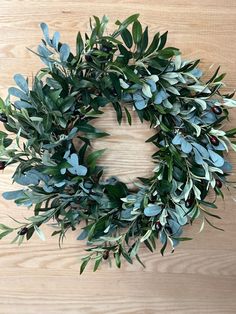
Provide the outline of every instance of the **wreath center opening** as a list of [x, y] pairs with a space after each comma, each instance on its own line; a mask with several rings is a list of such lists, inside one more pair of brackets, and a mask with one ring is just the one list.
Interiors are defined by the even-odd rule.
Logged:
[[150, 128], [148, 122], [141, 123], [136, 112], [130, 111], [132, 122], [130, 126], [127, 120], [124, 116], [120, 126], [117, 122], [115, 112], [111, 105], [103, 110], [104, 114], [93, 122], [93, 126], [110, 134], [111, 135], [100, 139], [97, 139], [92, 142], [93, 150], [97, 150], [106, 148], [107, 149], [103, 155], [98, 161], [98, 164], [104, 167], [104, 178], [107, 178], [111, 176], [115, 176], [125, 183], [132, 185], [133, 182], [137, 182], [137, 177], [146, 177], [152, 174], [152, 172], [155, 166], [151, 156], [156, 151], [156, 147], [151, 143], [146, 143], [145, 141], [156, 133], [156, 129]]

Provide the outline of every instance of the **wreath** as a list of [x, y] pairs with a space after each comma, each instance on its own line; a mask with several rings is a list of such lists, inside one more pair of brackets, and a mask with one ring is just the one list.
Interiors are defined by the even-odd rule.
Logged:
[[[16, 228], [0, 224], [0, 238], [16, 231], [14, 242], [20, 243], [31, 238], [34, 233], [44, 240], [44, 234], [40, 227], [50, 221], [54, 229], [52, 236], [58, 235], [60, 245], [68, 230], [77, 230], [78, 225], [82, 223], [78, 239], [87, 239], [87, 253], [82, 259], [80, 272], [82, 273], [89, 261], [94, 261], [94, 272], [104, 260], [113, 258], [118, 268], [123, 258], [132, 264], [134, 257], [143, 265], [138, 249], [144, 244], [152, 252], [158, 247], [162, 255], [170, 243], [172, 252], [180, 241], [191, 240], [182, 236], [183, 226], [191, 224], [197, 218], [201, 220], [201, 231], [206, 223], [220, 230], [212, 221], [218, 218], [216, 202], [217, 195], [223, 198], [222, 185], [230, 189], [228, 178], [232, 167], [225, 157], [229, 147], [236, 149], [235, 128], [223, 132], [222, 125], [229, 120], [228, 108], [236, 106], [233, 94], [222, 94], [224, 74], [219, 74], [219, 67], [208, 80], [202, 80], [203, 72], [198, 68], [199, 60], [193, 61], [182, 60], [179, 49], [166, 47], [167, 33], [155, 35], [149, 45], [148, 26], [144, 30], [138, 19], [139, 14], [135, 14], [120, 22], [116, 22], [116, 30], [109, 36], [106, 31], [108, 17], [90, 19], [91, 35], [78, 33], [76, 41], [76, 52], [72, 53], [68, 44], [60, 42], [60, 35], [57, 31], [50, 38], [48, 26], [44, 23], [40, 24], [44, 37], [35, 54], [47, 65], [36, 74], [30, 88], [27, 80], [20, 73], [13, 76], [17, 87], [11, 87], [6, 101], [0, 100], [0, 119], [8, 133], [0, 131], [0, 169], [16, 163], [13, 181], [23, 186], [20, 190], [2, 193], [4, 198], [33, 209], [33, 215], [22, 222], [15, 220]], [[155, 165], [152, 176], [147, 178], [139, 177], [133, 190], [115, 177], [104, 179], [102, 166], [96, 163], [105, 150], [92, 150], [92, 140], [110, 135], [92, 126], [92, 121], [100, 117], [107, 106], [113, 107], [119, 124], [126, 118], [131, 126], [132, 121], [131, 110], [135, 111], [141, 122], [148, 121], [155, 134], [146, 141], [154, 144], [157, 151], [151, 156]], [[216, 195], [209, 201], [207, 195]]]

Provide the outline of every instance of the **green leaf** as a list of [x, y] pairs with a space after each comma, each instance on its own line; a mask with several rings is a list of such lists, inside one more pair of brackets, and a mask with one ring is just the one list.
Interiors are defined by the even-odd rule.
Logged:
[[213, 224], [205, 217], [204, 216], [205, 222], [206, 220], [208, 224], [212, 227], [220, 231], [224, 231], [224, 229], [218, 227]]
[[45, 236], [41, 229], [36, 225], [34, 225], [34, 229], [39, 238], [43, 241], [45, 241]]
[[133, 15], [132, 15], [126, 19], [121, 23], [118, 21], [115, 23], [119, 25], [119, 26], [118, 30], [113, 33], [112, 36], [115, 37], [116, 37], [122, 33], [124, 29], [125, 29], [131, 24], [137, 20], [139, 16], [139, 14], [135, 14]]
[[13, 229], [9, 229], [7, 230], [6, 230], [1, 233], [0, 234], [0, 239], [1, 239], [6, 236], [13, 231]]
[[80, 32], [78, 32], [76, 40], [76, 51], [77, 57], [79, 57], [83, 51], [84, 49], [84, 45], [82, 37]]
[[120, 253], [117, 252], [113, 255], [115, 255], [115, 259], [116, 265], [119, 269], [121, 266], [121, 264]]
[[146, 52], [144, 56], [148, 56], [149, 55], [158, 49], [159, 39], [160, 35], [158, 32], [153, 38], [152, 42]]
[[158, 50], [162, 50], [164, 47], [166, 43], [168, 34], [168, 31], [165, 32], [165, 33], [160, 36], [159, 47], [158, 45]]
[[88, 258], [84, 259], [82, 263], [81, 262], [80, 271], [80, 275], [83, 273], [87, 265], [90, 260], [90, 257], [86, 257]]
[[142, 37], [142, 27], [139, 21], [135, 21], [133, 24], [132, 31], [133, 39], [135, 44], [139, 43]]
[[132, 119], [130, 114], [126, 107], [124, 107], [128, 122], [131, 127], [132, 124]]
[[133, 40], [130, 32], [128, 29], [125, 29], [121, 34], [121, 36], [125, 44], [128, 48], [131, 48], [133, 44]]
[[95, 272], [98, 268], [102, 261], [103, 256], [101, 255], [97, 257], [96, 257], [94, 266], [93, 271]]
[[93, 152], [89, 154], [87, 158], [87, 162], [88, 166], [94, 168], [96, 165], [97, 158], [98, 160], [103, 154], [106, 150], [107, 149], [100, 149], [102, 150], [98, 150]]

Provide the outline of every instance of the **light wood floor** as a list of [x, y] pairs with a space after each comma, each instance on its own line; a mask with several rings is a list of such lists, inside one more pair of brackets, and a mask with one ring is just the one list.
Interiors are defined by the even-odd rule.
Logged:
[[[83, 251], [84, 246], [76, 240], [76, 232], [70, 233], [62, 250], [58, 249], [57, 240], [49, 237], [51, 231], [49, 227], [44, 228], [48, 241], [42, 242], [35, 237], [31, 242], [20, 247], [10, 244], [10, 238], [0, 241], [0, 314], [16, 313], [21, 314], [55, 314], [64, 313], [95, 314], [139, 314], [172, 313], [182, 314], [197, 313], [236, 313], [236, 205], [228, 193], [224, 204], [219, 202], [219, 211], [223, 218], [219, 225], [225, 229], [223, 233], [207, 227], [204, 233], [198, 234], [198, 223], [190, 230], [186, 228], [186, 236], [195, 235], [195, 240], [183, 243], [174, 254], [168, 254], [164, 257], [144, 251], [142, 255], [146, 263], [146, 270], [136, 263], [134, 266], [124, 265], [120, 271], [105, 264], [96, 274], [89, 269], [82, 277], [78, 275], [79, 264], [78, 260]], [[131, 0], [127, 1], [117, 0], [78, 1], [34, 0], [0, 0], [0, 93], [2, 97], [6, 96], [7, 88], [13, 84], [12, 77], [15, 72], [30, 76], [39, 68], [40, 62], [25, 47], [35, 49], [41, 37], [38, 26], [41, 21], [47, 22], [53, 30], [60, 30], [63, 40], [74, 46], [75, 37], [78, 30], [84, 32], [88, 30], [88, 18], [93, 15], [109, 14], [111, 21], [122, 19], [136, 12], [141, 13], [141, 22], [149, 25], [151, 32], [170, 30], [169, 45], [181, 48], [185, 57], [193, 59], [201, 56], [203, 69], [207, 69], [211, 64], [222, 64], [222, 71], [228, 73], [225, 80], [229, 89], [236, 87], [236, 37], [235, 33], [236, 23], [236, 0], [185, 0], [181, 1], [173, 0], [164, 1], [158, 0]], [[137, 123], [130, 128], [126, 124], [119, 128], [114, 122], [114, 116], [108, 111], [105, 118], [97, 123], [111, 132], [112, 136], [107, 142], [96, 142], [95, 147], [106, 147], [110, 148], [103, 162], [107, 164], [107, 173], [116, 174], [128, 182], [137, 176], [141, 176], [150, 172], [153, 166], [150, 161], [152, 147], [143, 142], [151, 131]], [[0, 221], [7, 224], [11, 223], [9, 215], [19, 219], [28, 215], [28, 211], [0, 198]], [[0, 192], [13, 189], [10, 180], [13, 168], [0, 173]], [[229, 124], [235, 125], [236, 109]], [[236, 155], [231, 155], [232, 161], [236, 167]]]

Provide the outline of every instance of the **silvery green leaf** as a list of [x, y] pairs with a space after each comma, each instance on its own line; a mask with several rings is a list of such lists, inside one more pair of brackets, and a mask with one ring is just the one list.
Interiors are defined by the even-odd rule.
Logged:
[[125, 89], [129, 88], [129, 84], [126, 83], [123, 79], [119, 79], [120, 85], [123, 89]]
[[143, 242], [149, 238], [152, 233], [152, 230], [149, 229], [149, 231], [148, 229], [144, 236], [140, 239], [140, 242]]
[[41, 23], [40, 26], [43, 32], [45, 39], [47, 43], [47, 44], [51, 46], [51, 41], [49, 36], [49, 32], [48, 25], [45, 23]]
[[162, 73], [161, 78], [164, 78], [168, 80], [169, 79], [179, 78], [177, 77], [180, 75], [176, 72], [168, 72], [163, 74]]
[[65, 185], [67, 183], [64, 181], [56, 183], [54, 185], [59, 188]]
[[161, 230], [159, 233], [160, 240], [162, 244], [165, 244], [167, 240], [167, 236], [164, 230]]
[[179, 73], [178, 76], [179, 81], [184, 84], [186, 84], [187, 83], [185, 79], [182, 74]]
[[159, 214], [160, 213], [162, 209], [159, 205], [149, 204], [144, 210], [144, 214], [149, 217], [155, 216]]
[[213, 150], [214, 148], [214, 150], [225, 151], [225, 150], [228, 151], [228, 148], [224, 142], [219, 139], [220, 142], [219, 145], [215, 146], [209, 144], [209, 148]]
[[139, 110], [141, 110], [145, 108], [146, 106], [147, 108], [147, 103], [143, 100], [138, 100], [140, 101], [135, 101], [134, 103], [136, 108]]
[[69, 170], [68, 171], [73, 174], [80, 176], [82, 176], [86, 175], [87, 171], [87, 168], [85, 166], [79, 165], [79, 159], [77, 154], [76, 153], [72, 153], [70, 157], [67, 158], [68, 163], [72, 165], [72, 167], [67, 169]]
[[181, 206], [176, 204], [175, 206], [175, 210], [177, 211], [173, 212], [170, 212], [175, 215], [176, 215], [177, 220], [180, 225], [184, 225], [187, 224], [188, 220], [187, 216], [184, 210]]
[[60, 37], [60, 33], [59, 32], [55, 32], [52, 39], [52, 44], [55, 50], [58, 50], [58, 46]]
[[227, 161], [226, 160], [221, 168], [224, 172], [231, 172], [233, 167], [232, 167], [231, 163], [230, 163]]
[[78, 235], [77, 240], [83, 240], [87, 238], [88, 234], [89, 231], [87, 229], [83, 229], [79, 236]]
[[43, 188], [44, 191], [48, 193], [52, 193], [54, 189], [52, 188], [54, 187], [50, 186], [44, 185]]
[[131, 220], [129, 219], [133, 220], [132, 216], [133, 218], [132, 212], [132, 208], [126, 208], [126, 209], [121, 211], [121, 217], [119, 217], [123, 220]]
[[163, 100], [163, 106], [166, 108], [170, 109], [174, 106], [168, 101], [170, 100], [167, 99]]
[[211, 113], [213, 112], [205, 111], [201, 117], [201, 119], [202, 123], [206, 124], [210, 124], [214, 123], [217, 119], [215, 115], [216, 114]]
[[123, 94], [122, 95], [122, 100], [124, 101], [128, 101], [126, 102], [132, 101], [132, 97], [131, 94], [125, 93]]
[[201, 93], [203, 92], [207, 94], [210, 94], [211, 92], [209, 88], [207, 86], [198, 84], [193, 84], [195, 85], [188, 85], [187, 88], [194, 91]]
[[159, 78], [158, 75], [154, 75], [154, 74], [148, 77], [148, 78], [156, 83], [158, 80], [159, 82]]
[[223, 170], [219, 168], [213, 166], [209, 166], [209, 171], [212, 172], [217, 172], [221, 174], [224, 174]]
[[154, 104], [161, 104], [163, 100], [162, 97], [161, 93], [158, 93], [155, 95]]
[[142, 89], [143, 94], [147, 97], [150, 98], [152, 97], [151, 89], [149, 85], [144, 83]]
[[197, 143], [192, 143], [192, 144], [199, 152], [204, 158], [209, 158], [209, 154], [207, 150], [201, 145]]
[[178, 132], [173, 139], [172, 142], [172, 144], [176, 145], [180, 145], [181, 144], [183, 140], [183, 136], [181, 136]]
[[29, 99], [29, 98], [24, 92], [19, 89], [15, 87], [10, 87], [8, 90], [9, 94], [13, 96], [17, 97], [23, 100], [28, 101]]
[[182, 137], [181, 148], [181, 149], [184, 153], [189, 154], [192, 150], [192, 145], [189, 143], [183, 138]]
[[37, 185], [39, 182], [39, 180], [37, 176], [32, 174], [33, 173], [27, 172], [29, 173], [25, 172], [27, 173], [23, 174], [22, 175], [15, 178], [14, 177], [14, 181], [18, 184], [27, 186], [28, 185]]
[[63, 176], [66, 172], [66, 168], [62, 168], [61, 170], [60, 168], [60, 172]]
[[198, 98], [195, 98], [194, 101], [200, 105], [202, 109], [202, 110], [206, 110], [207, 106], [206, 102], [202, 99]]
[[201, 192], [194, 184], [193, 189], [196, 199], [201, 200]]
[[181, 233], [181, 226], [176, 220], [170, 219], [169, 218], [168, 223], [171, 228], [173, 236], [174, 235], [178, 235], [176, 234], [180, 235]]
[[141, 93], [137, 92], [133, 94], [133, 100], [136, 101], [140, 101], [144, 100], [143, 96], [139, 94]]
[[17, 190], [15, 191], [5, 192], [1, 195], [5, 198], [3, 199], [9, 200], [13, 200], [23, 198], [25, 197], [24, 190]]
[[212, 128], [211, 129], [209, 133], [212, 135], [219, 136], [225, 136], [226, 132], [225, 134], [225, 131]]
[[213, 151], [211, 150], [209, 150], [209, 153], [210, 157], [214, 164], [214, 166], [218, 167], [222, 167], [223, 166], [225, 161], [224, 160], [222, 157]]
[[190, 179], [185, 185], [183, 190], [180, 196], [181, 200], [183, 197], [186, 201], [187, 199], [188, 198], [190, 193], [193, 186], [193, 181]]
[[28, 84], [25, 78], [20, 74], [15, 74], [14, 77], [14, 79], [19, 88], [25, 93], [28, 94], [29, 92]]
[[179, 54], [175, 56], [174, 60], [175, 70], [179, 70], [181, 67], [181, 62], [182, 64], [181, 58], [181, 54]]
[[62, 62], [66, 62], [70, 54], [70, 47], [66, 44], [62, 44], [62, 46], [60, 48], [60, 59]]
[[34, 108], [31, 104], [25, 101], [18, 100], [14, 102], [14, 106], [18, 109], [26, 108], [24, 109], [33, 108]]
[[48, 49], [48, 48], [43, 45], [39, 45], [37, 49], [38, 52], [41, 57], [48, 59], [53, 53], [53, 52]]
[[193, 69], [190, 73], [197, 78], [199, 78], [203, 75], [202, 71], [198, 68], [194, 68], [196, 69]]
[[229, 107], [236, 107], [236, 100], [233, 99], [223, 98], [223, 105]]
[[156, 84], [153, 80], [149, 79], [146, 80], [146, 81], [148, 85], [149, 85], [151, 89], [151, 93], [154, 93], [156, 90], [157, 89]]
[[199, 152], [196, 148], [193, 148], [195, 161], [197, 164], [201, 165], [205, 162], [204, 161], [201, 154]]
[[165, 89], [175, 95], [178, 95], [179, 97], [180, 94], [178, 90], [174, 87], [173, 86], [169, 86]]
[[160, 217], [159, 218], [160, 224], [163, 226], [165, 226], [166, 222], [167, 224], [167, 219], [168, 213], [166, 208], [164, 208], [161, 213]]
[[209, 171], [209, 167], [207, 163], [205, 162], [204, 161], [202, 165], [205, 171], [205, 179], [209, 181], [211, 180]]
[[45, 236], [41, 229], [36, 225], [34, 225], [34, 227], [35, 231], [39, 238], [43, 241], [45, 241]]
[[199, 137], [201, 133], [201, 127], [194, 123], [191, 123], [192, 127], [194, 127], [196, 131], [196, 136]]

